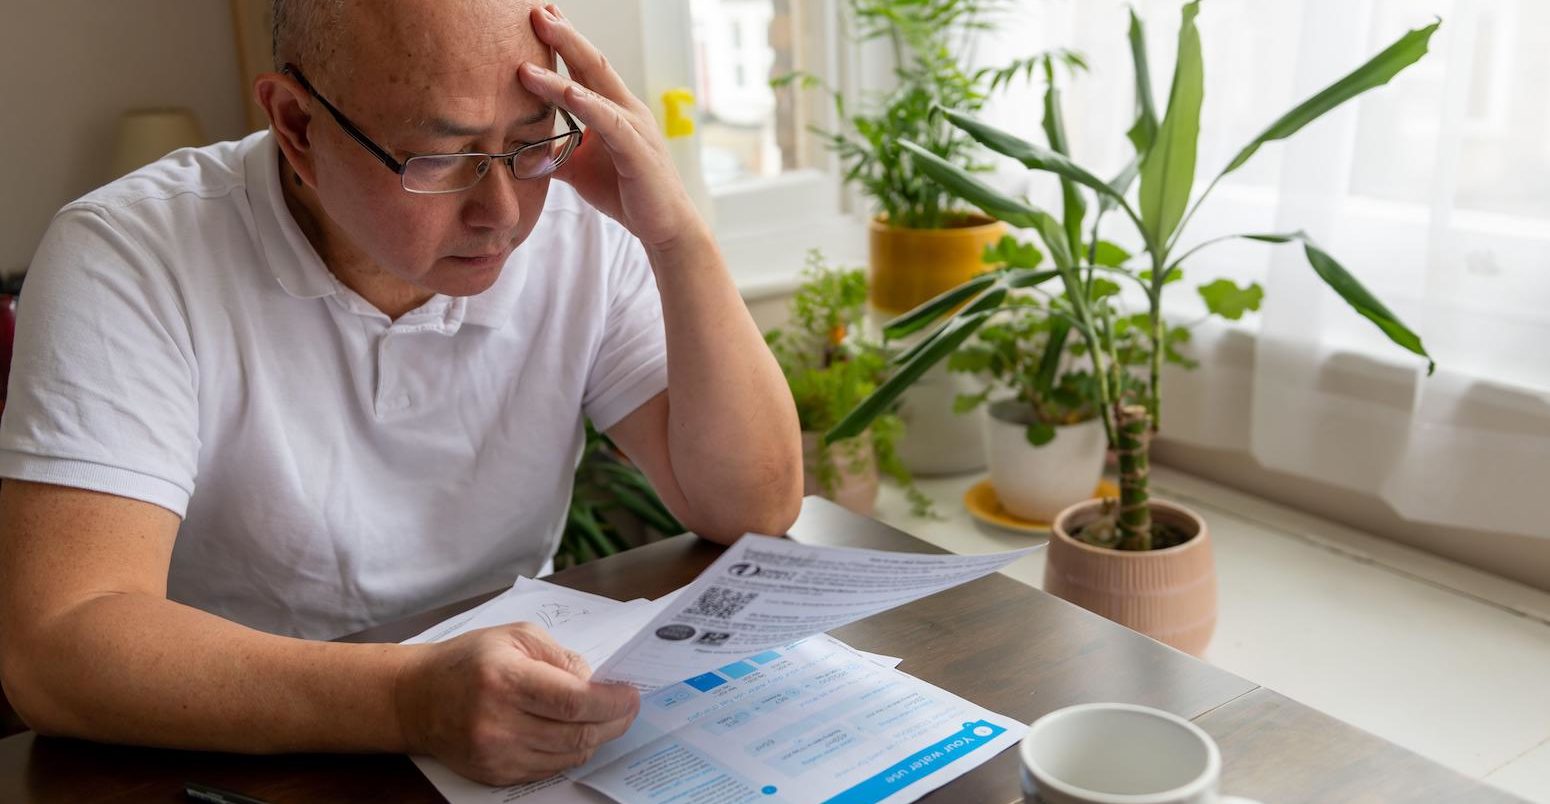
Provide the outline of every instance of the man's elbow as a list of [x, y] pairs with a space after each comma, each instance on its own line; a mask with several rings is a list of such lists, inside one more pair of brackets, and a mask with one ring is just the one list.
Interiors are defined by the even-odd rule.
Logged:
[[716, 501], [715, 505], [706, 507], [684, 525], [701, 537], [723, 544], [731, 544], [745, 534], [784, 535], [797, 519], [801, 509], [801, 477], [798, 473], [794, 479], [777, 476], [752, 486], [745, 494], [728, 495]]
[[27, 672], [28, 654], [11, 644], [0, 645], [0, 687], [5, 697], [5, 701], [18, 718], [31, 730], [45, 736], [73, 736], [46, 700], [46, 694], [37, 682], [36, 674]]

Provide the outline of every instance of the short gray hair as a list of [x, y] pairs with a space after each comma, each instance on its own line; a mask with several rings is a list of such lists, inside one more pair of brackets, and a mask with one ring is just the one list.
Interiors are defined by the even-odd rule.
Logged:
[[272, 0], [272, 33], [274, 68], [280, 70], [288, 63], [315, 63], [326, 57], [343, 20], [345, 0]]

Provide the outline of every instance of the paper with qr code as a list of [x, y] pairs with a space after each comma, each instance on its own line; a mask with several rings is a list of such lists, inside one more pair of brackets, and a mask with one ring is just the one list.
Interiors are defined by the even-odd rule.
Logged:
[[1038, 548], [975, 556], [904, 553], [810, 545], [748, 534], [731, 547], [598, 668], [592, 677], [599, 681], [630, 684], [647, 693], [735, 660], [810, 637], [987, 575]]

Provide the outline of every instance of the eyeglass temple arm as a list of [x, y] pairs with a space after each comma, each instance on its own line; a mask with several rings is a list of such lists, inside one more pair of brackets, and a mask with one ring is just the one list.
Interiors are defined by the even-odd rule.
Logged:
[[287, 63], [281, 72], [293, 78], [314, 98], [320, 102], [347, 134], [393, 172], [401, 175], [405, 169], [404, 164], [400, 162], [382, 148], [368, 138], [346, 116], [315, 89], [295, 65]]

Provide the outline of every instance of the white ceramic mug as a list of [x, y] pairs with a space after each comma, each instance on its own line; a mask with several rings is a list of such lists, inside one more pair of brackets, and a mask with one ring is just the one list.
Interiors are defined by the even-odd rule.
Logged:
[[1097, 703], [1067, 707], [1048, 714], [1035, 721], [1019, 745], [1024, 801], [1030, 804], [1257, 804], [1247, 799], [1218, 796], [1217, 788], [1221, 773], [1221, 755], [1214, 741], [1202, 729], [1176, 715], [1147, 707], [1115, 703]]

